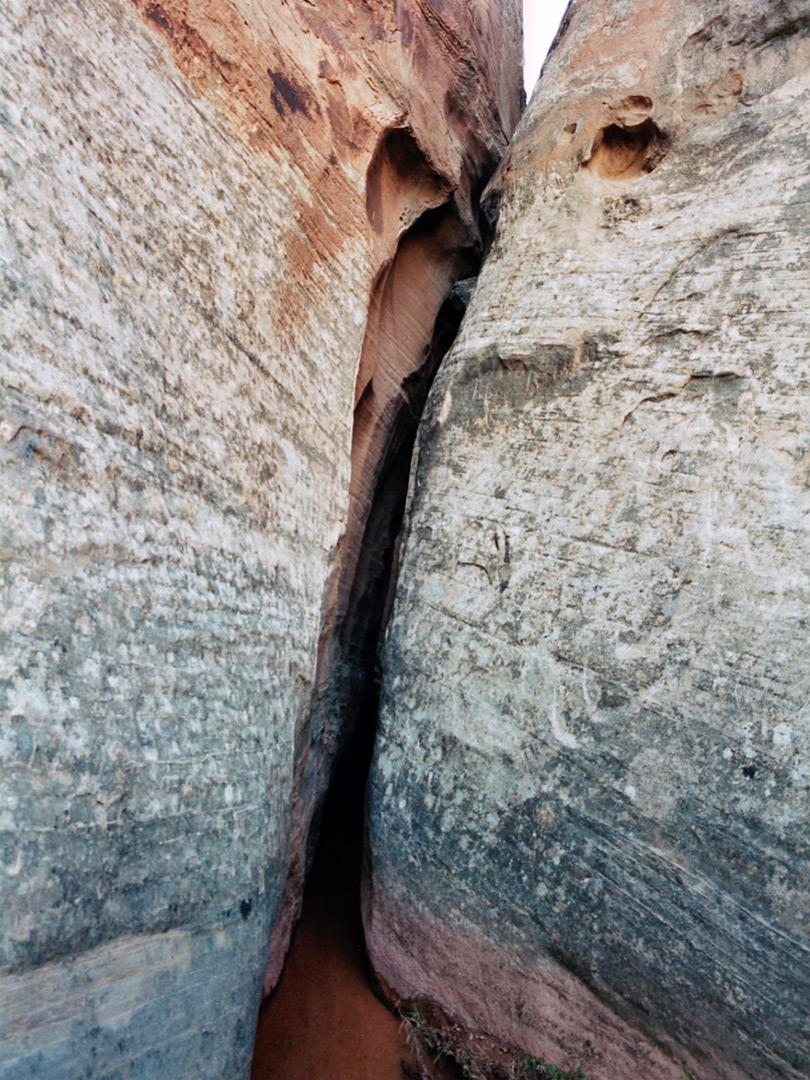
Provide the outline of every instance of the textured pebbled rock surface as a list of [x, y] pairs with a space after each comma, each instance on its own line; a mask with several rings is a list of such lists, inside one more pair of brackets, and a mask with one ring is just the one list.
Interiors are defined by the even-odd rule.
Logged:
[[[450, 201], [470, 229], [476, 176], [502, 152], [518, 111], [517, 4], [302, 4], [97, 0], [53, 6], [2, 0], [3, 223], [0, 434], [2, 793], [0, 875], [0, 1077], [188, 1077], [227, 1080], [247, 1073], [270, 932], [295, 846], [290, 840], [296, 759], [320, 762], [325, 748], [309, 736], [318, 641], [348, 519], [354, 396], [372, 286], [392, 258], [400, 236], [425, 212]], [[383, 153], [398, 130], [422, 168], [401, 201], [391, 200]]]
[[458, 340], [433, 386], [418, 440], [400, 577], [385, 649], [382, 717], [368, 800], [372, 874], [366, 883], [365, 917], [372, 958], [383, 982], [401, 999], [431, 998], [452, 1015], [545, 1059], [582, 1068], [595, 1080], [803, 1078], [809, 1075], [810, 925], [810, 655], [807, 648], [810, 605], [810, 156], [806, 124], [810, 92], [810, 3], [580, 2], [576, 0], [488, 198], [500, 215], [497, 236]]

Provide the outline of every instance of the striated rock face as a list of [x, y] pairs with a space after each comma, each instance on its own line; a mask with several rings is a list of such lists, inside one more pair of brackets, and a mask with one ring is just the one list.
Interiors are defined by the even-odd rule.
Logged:
[[373, 962], [393, 995], [436, 1002], [451, 1017], [550, 1061], [583, 1068], [592, 1080], [763, 1080], [808, 1077], [810, 794], [810, 280], [807, 239], [810, 222], [810, 7], [808, 2], [575, 1], [489, 198], [502, 209], [496, 239], [456, 345], [434, 383], [419, 439], [401, 573], [385, 650], [382, 716], [369, 796], [371, 867], [364, 912]]
[[272, 924], [279, 918], [274, 956], [283, 955], [311, 818], [338, 740], [339, 717], [323, 716], [321, 685], [334, 677], [328, 647], [348, 605], [369, 505], [403, 382], [419, 376], [444, 296], [475, 255], [477, 194], [504, 148], [520, 109], [517, 0], [287, 3], [282, 0], [109, 0], [51, 5], [3, 0], [1, 41], [3, 162], [1, 484], [2, 786], [0, 877], [0, 1078], [234, 1078], [246, 1075]]

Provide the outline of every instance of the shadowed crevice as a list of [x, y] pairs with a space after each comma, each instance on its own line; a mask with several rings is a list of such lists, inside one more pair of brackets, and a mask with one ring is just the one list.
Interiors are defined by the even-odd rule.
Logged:
[[[308, 717], [296, 733], [296, 764], [287, 881], [272, 940], [264, 993], [268, 993], [277, 982], [293, 928], [300, 914], [303, 890], [315, 854], [324, 802], [339, 757], [365, 755], [367, 765], [373, 741], [379, 680], [376, 658], [395, 546], [404, 511], [411, 457], [418, 424], [432, 379], [457, 330], [465, 307], [453, 290], [456, 282], [477, 272], [482, 253], [478, 228], [465, 219], [454, 197], [439, 206], [429, 207], [405, 230], [372, 285], [365, 335], [356, 381], [347, 526], [338, 546], [335, 570], [326, 596], [312, 703]], [[405, 215], [426, 195], [436, 196], [435, 175], [426, 160], [417, 168], [418, 146], [400, 133], [386, 143], [368, 177], [372, 188], [377, 177], [379, 191], [371, 191], [371, 224], [378, 209]], [[405, 181], [410, 174], [417, 189], [408, 190]], [[363, 732], [352, 742], [356, 728]]]

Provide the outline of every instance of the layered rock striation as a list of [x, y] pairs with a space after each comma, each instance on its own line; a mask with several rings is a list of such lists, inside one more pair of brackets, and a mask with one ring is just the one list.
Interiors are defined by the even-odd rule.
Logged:
[[486, 199], [501, 219], [460, 336], [434, 383], [418, 439], [399, 582], [385, 647], [381, 723], [369, 793], [370, 868], [364, 915], [373, 963], [392, 996], [436, 1005], [453, 1020], [597, 1080], [799, 1080], [809, 1074], [810, 658], [807, 650], [810, 567], [810, 159], [806, 123], [810, 94], [810, 5], [806, 2], [573, 1], [527, 112]]
[[2, 600], [2, 812], [0, 979], [1, 1078], [238, 1078], [247, 1072], [272, 925], [276, 971], [300, 890], [309, 827], [340, 739], [340, 718], [320, 705], [334, 670], [329, 645], [349, 606], [368, 513], [402, 398], [429, 356], [437, 314], [455, 278], [467, 272], [478, 243], [477, 198], [518, 118], [519, 23], [516, 2], [285, 3], [278, 0], [109, 0], [53, 5], [7, 0], [0, 6], [5, 209], [2, 253]]

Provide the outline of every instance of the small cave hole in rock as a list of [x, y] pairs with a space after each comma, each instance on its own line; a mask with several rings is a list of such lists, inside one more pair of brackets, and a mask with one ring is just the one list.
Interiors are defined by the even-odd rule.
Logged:
[[[338, 1080], [396, 1080], [419, 1075], [418, 1063], [406, 1046], [400, 1020], [373, 993], [360, 912], [360, 884], [364, 850], [365, 785], [375, 737], [381, 675], [377, 651], [394, 585], [397, 540], [402, 523], [417, 427], [433, 377], [457, 334], [480, 261], [480, 252], [450, 204], [425, 213], [400, 241], [394, 260], [378, 279], [370, 308], [367, 343], [360, 366], [353, 436], [352, 484], [361, 527], [347, 530], [343, 579], [336, 586], [335, 612], [330, 627], [333, 672], [328, 696], [332, 712], [343, 713], [340, 747], [320, 822], [320, 834], [304, 897], [303, 908], [279, 982], [260, 1010], [251, 1080], [299, 1080], [316, 1075]], [[420, 341], [400, 328], [415, 325], [414, 316], [428, 311]], [[406, 349], [398, 363], [393, 352], [402, 345]]]
[[604, 128], [597, 140], [586, 167], [597, 176], [606, 179], [623, 179], [637, 177], [653, 171], [664, 157], [666, 140], [653, 121], [649, 117], [637, 125], [627, 126], [612, 124]]

